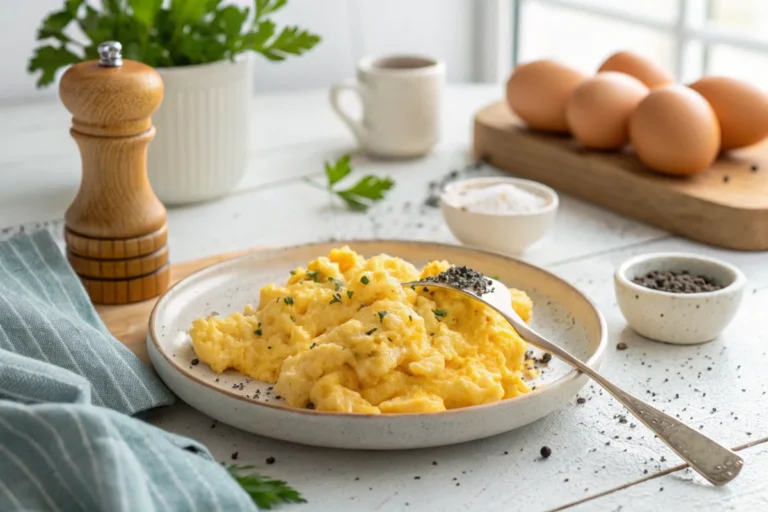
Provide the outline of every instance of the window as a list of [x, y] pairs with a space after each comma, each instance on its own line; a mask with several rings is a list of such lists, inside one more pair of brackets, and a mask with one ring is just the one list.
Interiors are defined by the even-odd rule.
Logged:
[[705, 74], [718, 74], [742, 78], [768, 90], [768, 0], [510, 0], [511, 4], [512, 64], [543, 58], [553, 58], [588, 72], [594, 72], [609, 55], [620, 50], [631, 50], [644, 55], [671, 71], [683, 84], [692, 81]]

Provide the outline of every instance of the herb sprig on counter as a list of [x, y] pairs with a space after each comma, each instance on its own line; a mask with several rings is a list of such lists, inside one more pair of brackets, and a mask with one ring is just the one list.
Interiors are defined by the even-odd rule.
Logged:
[[325, 172], [328, 184], [324, 187], [311, 180], [306, 179], [307, 182], [321, 189], [325, 189], [341, 198], [350, 210], [364, 212], [375, 202], [384, 199], [384, 193], [394, 186], [394, 181], [388, 177], [381, 178], [374, 175], [368, 175], [361, 178], [357, 183], [346, 189], [339, 189], [336, 185], [353, 171], [350, 163], [351, 155], [344, 155], [334, 163], [325, 162]]
[[263, 477], [249, 472], [254, 466], [238, 465], [230, 465], [225, 468], [235, 480], [246, 492], [260, 509], [270, 510], [276, 505], [287, 503], [306, 503], [306, 500], [302, 497], [300, 493], [288, 486], [286, 482], [279, 480], [274, 480], [267, 477]]

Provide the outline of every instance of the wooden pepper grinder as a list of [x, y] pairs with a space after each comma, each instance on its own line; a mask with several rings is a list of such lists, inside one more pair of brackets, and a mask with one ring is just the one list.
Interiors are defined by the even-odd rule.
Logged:
[[168, 262], [166, 211], [151, 189], [146, 170], [147, 147], [156, 133], [150, 117], [161, 104], [164, 86], [161, 77], [153, 68], [141, 63], [121, 58], [121, 43], [105, 42], [98, 46], [100, 59], [73, 65], [62, 77], [59, 88], [60, 98], [73, 117], [70, 131], [80, 150], [82, 161], [82, 176], [79, 192], [65, 214], [65, 233], [68, 260], [80, 277], [93, 302], [97, 304], [124, 304], [153, 298], [168, 288], [170, 270]]

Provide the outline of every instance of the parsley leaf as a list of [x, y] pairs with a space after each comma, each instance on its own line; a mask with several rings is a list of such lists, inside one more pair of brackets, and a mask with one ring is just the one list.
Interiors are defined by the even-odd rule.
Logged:
[[289, 305], [293, 305], [294, 303], [294, 299], [290, 296], [288, 296], [283, 299], [285, 304]]
[[334, 187], [352, 172], [349, 155], [343, 155], [335, 163], [325, 162], [325, 172], [327, 180], [327, 185], [323, 187], [308, 178], [304, 180], [318, 188], [324, 188], [341, 198], [349, 209], [353, 211], [365, 212], [376, 201], [384, 199], [384, 194], [394, 186], [394, 181], [388, 177], [381, 178], [373, 175], [365, 176], [349, 188], [343, 189], [338, 189]]
[[276, 505], [287, 503], [306, 503], [306, 500], [302, 497], [300, 493], [288, 486], [286, 482], [279, 480], [275, 480], [252, 473], [253, 466], [235, 465], [226, 466], [227, 470], [232, 477], [245, 491], [259, 508], [266, 510], [270, 510]]
[[334, 165], [329, 162], [325, 162], [325, 171], [328, 181], [329, 188], [351, 173], [352, 171], [350, 164], [351, 157], [348, 154], [341, 157]]
[[383, 318], [389, 313], [385, 310], [383, 310], [378, 312], [378, 315], [380, 319], [380, 322], [384, 323], [383, 322]]
[[341, 298], [339, 293], [334, 293], [333, 296], [332, 300], [328, 303], [330, 304], [339, 303], [341, 302]]
[[348, 298], [351, 299], [353, 295], [354, 292], [351, 290], [347, 290], [346, 295], [347, 293]]

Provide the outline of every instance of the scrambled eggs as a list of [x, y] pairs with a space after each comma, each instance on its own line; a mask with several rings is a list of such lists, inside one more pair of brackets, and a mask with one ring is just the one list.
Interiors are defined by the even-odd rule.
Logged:
[[[293, 407], [332, 411], [376, 414], [440, 411], [507, 399], [531, 391], [522, 378], [535, 372], [525, 357], [527, 345], [500, 315], [471, 299], [447, 289], [400, 286], [405, 282], [436, 275], [451, 267], [446, 261], [434, 261], [420, 270], [402, 259], [381, 255], [366, 259], [344, 246], [293, 271], [285, 286], [269, 285], [261, 289], [258, 309], [245, 305], [244, 313], [195, 319], [190, 334], [197, 357], [219, 373], [231, 367], [255, 379], [275, 384], [274, 391]], [[511, 290], [514, 308], [526, 322], [531, 318], [532, 302], [523, 291]]]

